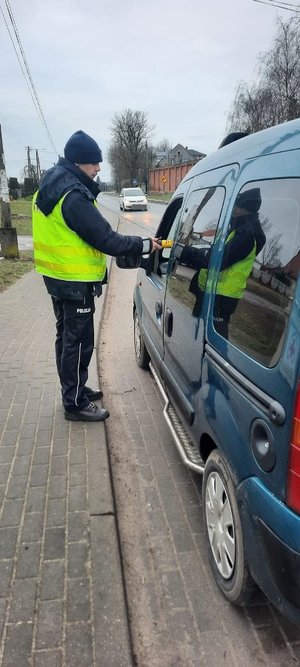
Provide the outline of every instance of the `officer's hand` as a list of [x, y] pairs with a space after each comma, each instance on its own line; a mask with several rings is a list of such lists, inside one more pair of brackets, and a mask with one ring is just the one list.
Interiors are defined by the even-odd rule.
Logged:
[[161, 250], [162, 246], [161, 245], [161, 240], [157, 238], [151, 238], [152, 246], [151, 252], [153, 252], [157, 250]]

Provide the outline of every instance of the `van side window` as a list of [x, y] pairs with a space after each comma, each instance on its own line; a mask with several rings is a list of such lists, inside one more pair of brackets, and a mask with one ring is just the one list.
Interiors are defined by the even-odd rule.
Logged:
[[300, 184], [298, 179], [276, 179], [249, 183], [242, 188], [235, 201], [228, 229], [221, 266], [217, 282], [213, 314], [213, 319], [215, 330], [233, 344], [267, 367], [274, 367], [279, 360], [283, 345], [300, 265]]
[[[170, 241], [174, 241], [175, 235], [177, 230], [178, 224], [180, 218], [182, 206], [182, 198], [179, 198], [173, 202], [171, 211], [168, 217], [168, 224], [167, 228], [164, 232], [164, 238]], [[164, 260], [169, 259], [171, 250], [171, 248], [164, 248], [162, 251], [162, 257]]]
[[[168, 206], [157, 231], [157, 236], [170, 241], [173, 241], [176, 233], [182, 209], [183, 198], [182, 194], [174, 200]], [[153, 270], [164, 280], [167, 272], [171, 248], [163, 248], [160, 253], [154, 253], [154, 263]]]
[[[190, 310], [196, 318], [200, 313], [202, 304], [203, 291], [206, 281], [207, 269], [202, 269], [208, 265], [210, 250], [213, 245], [225, 196], [225, 188], [220, 186], [193, 191], [188, 198], [182, 214], [180, 232], [174, 251], [174, 261], [168, 285], [169, 291], [173, 298], [180, 302]], [[199, 284], [202, 280], [204, 286]]]

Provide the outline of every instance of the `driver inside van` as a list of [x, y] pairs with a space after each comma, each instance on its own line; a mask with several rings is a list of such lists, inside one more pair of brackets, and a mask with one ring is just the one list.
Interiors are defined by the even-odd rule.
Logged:
[[[223, 337], [228, 338], [228, 328], [230, 319], [244, 293], [248, 277], [251, 272], [255, 258], [263, 248], [266, 240], [259, 218], [258, 212], [261, 206], [261, 193], [259, 188], [252, 188], [238, 195], [233, 209], [227, 237], [225, 243], [222, 263], [216, 289], [213, 320], [215, 328]], [[199, 248], [189, 246], [179, 247], [175, 249], [175, 256], [180, 262], [189, 266], [197, 271], [191, 282], [190, 290], [196, 297], [192, 315], [200, 316], [203, 296], [206, 284], [211, 247]]]

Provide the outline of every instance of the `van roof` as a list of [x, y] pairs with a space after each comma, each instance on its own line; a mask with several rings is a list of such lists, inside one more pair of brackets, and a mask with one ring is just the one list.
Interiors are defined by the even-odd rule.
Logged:
[[197, 163], [185, 176], [184, 181], [196, 175], [214, 168], [225, 166], [234, 162], [242, 163], [246, 160], [251, 158], [293, 149], [300, 148], [300, 118], [263, 130], [240, 139], [221, 148]]

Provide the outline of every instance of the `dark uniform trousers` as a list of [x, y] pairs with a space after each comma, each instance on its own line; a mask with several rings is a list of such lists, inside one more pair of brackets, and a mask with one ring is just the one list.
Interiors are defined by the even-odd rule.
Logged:
[[93, 295], [90, 291], [84, 300], [76, 301], [51, 297], [56, 320], [56, 337], [55, 348], [57, 369], [61, 384], [63, 405], [66, 411], [76, 411], [84, 409], [89, 404], [89, 400], [85, 394], [85, 387], [88, 376], [88, 367], [92, 356], [94, 345], [94, 327], [93, 316], [95, 311]]

